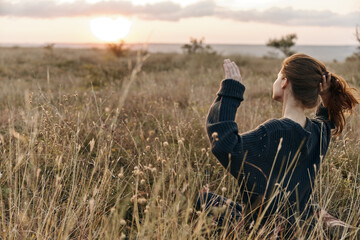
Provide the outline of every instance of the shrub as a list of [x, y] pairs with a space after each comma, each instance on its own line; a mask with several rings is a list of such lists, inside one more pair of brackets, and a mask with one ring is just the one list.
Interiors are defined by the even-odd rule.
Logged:
[[202, 38], [198, 40], [199, 39], [194, 38], [190, 38], [190, 44], [185, 44], [181, 47], [184, 51], [185, 53], [189, 54], [204, 53], [208, 53], [215, 54], [216, 52], [212, 50], [211, 46], [209, 45], [205, 45], [204, 42], [205, 40], [203, 36]]
[[109, 51], [115, 55], [115, 56], [119, 58], [122, 57], [127, 56], [127, 55], [129, 52], [129, 47], [125, 47], [125, 43], [124, 40], [122, 40], [117, 43], [108, 43], [106, 47], [108, 51]]
[[281, 39], [269, 39], [269, 40], [266, 45], [272, 47], [276, 48], [283, 52], [285, 56], [290, 56], [296, 52], [290, 50], [291, 47], [295, 45], [295, 41], [293, 40], [297, 39], [297, 36], [294, 32], [293, 34], [289, 34], [285, 36], [281, 37]]
[[[350, 56], [346, 58], [346, 61], [353, 61], [360, 60], [360, 46], [359, 44], [358, 49], [359, 51], [354, 53]], [[360, 33], [358, 29], [358, 25], [357, 27], [356, 25], [355, 34], [356, 39], [359, 43], [360, 45]]]

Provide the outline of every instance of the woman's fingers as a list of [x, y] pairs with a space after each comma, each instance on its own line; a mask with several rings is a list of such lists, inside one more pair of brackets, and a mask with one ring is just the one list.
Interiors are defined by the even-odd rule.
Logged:
[[331, 82], [331, 73], [328, 73], [327, 76], [325, 75], [322, 76], [322, 80], [319, 84], [319, 94], [324, 95], [326, 95], [330, 88]]
[[323, 94], [324, 90], [324, 86], [326, 85], [326, 77], [324, 74], [322, 77], [322, 80], [319, 84], [319, 93], [322, 94]]
[[224, 63], [223, 66], [224, 66], [225, 74], [225, 78], [231, 78], [231, 72], [229, 68], [229, 65], [226, 63]]
[[224, 62], [223, 66], [225, 71], [225, 78], [233, 79], [239, 81], [241, 81], [241, 77], [239, 69], [235, 62], [229, 60], [231, 59], [225, 59]]
[[230, 59], [226, 59], [225, 58], [224, 63], [229, 63], [230, 61]]
[[227, 77], [231, 78], [232, 74], [232, 70], [230, 65], [228, 61], [224, 60], [224, 64], [223, 64], [225, 72], [227, 76]]
[[238, 74], [240, 77], [240, 72], [238, 67], [235, 62], [232, 62], [232, 64], [235, 70], [236, 74]]
[[230, 71], [228, 66], [228, 62], [231, 61], [229, 59], [225, 59], [224, 62], [223, 66], [224, 66], [225, 73], [228, 75], [230, 75]]
[[225, 63], [224, 62], [223, 66], [225, 73], [225, 78], [227, 78], [228, 74], [227, 67]]
[[231, 75], [234, 77], [236, 75], [236, 71], [233, 66], [231, 62], [228, 64], [231, 72]]
[[324, 76], [325, 82], [324, 86], [323, 86], [325, 91], [326, 91], [330, 88], [331, 80], [331, 73], [328, 73], [327, 79], [325, 75]]
[[323, 91], [323, 87], [322, 83], [319, 83], [319, 92], [322, 93]]

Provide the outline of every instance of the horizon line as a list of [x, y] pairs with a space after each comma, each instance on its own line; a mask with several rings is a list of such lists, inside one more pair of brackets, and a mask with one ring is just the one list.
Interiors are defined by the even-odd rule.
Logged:
[[[18, 43], [4, 42], [0, 42], [0, 46], [9, 45], [13, 45], [12, 47], [19, 45], [37, 45], [42, 46], [40, 45], [54, 44], [54, 46], [59, 45], [102, 45], [104, 46], [108, 44], [115, 43], [119, 43], [117, 42], [106, 42], [102, 43], [96, 42], [55, 42], [50, 41], [46, 42], [41, 42], [43, 43], [37, 42], [28, 43], [24, 42]], [[184, 42], [178, 43], [180, 42], [125, 42], [125, 45], [147, 45], [151, 44], [166, 45], [180, 45], [187, 44], [190, 42]], [[218, 43], [220, 42], [214, 43], [210, 43], [204, 42], [204, 45], [251, 45], [266, 46], [266, 43], [261, 44], [259, 43]], [[310, 44], [306, 43], [304, 44], [295, 44], [294, 47], [299, 46], [353, 46], [359, 46], [356, 44], [344, 44], [346, 43], [340, 44]]]

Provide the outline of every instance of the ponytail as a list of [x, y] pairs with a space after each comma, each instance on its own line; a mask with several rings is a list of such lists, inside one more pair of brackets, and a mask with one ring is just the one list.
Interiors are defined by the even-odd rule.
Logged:
[[327, 101], [326, 107], [328, 108], [330, 120], [334, 121], [335, 129], [332, 134], [336, 136], [340, 135], [344, 128], [346, 123], [345, 118], [345, 113], [352, 114], [354, 108], [359, 102], [359, 93], [356, 89], [349, 86], [345, 80], [341, 77], [331, 72], [331, 81], [329, 97]]
[[[324, 64], [318, 60], [305, 54], [299, 53], [291, 55], [283, 61], [281, 73], [291, 82], [292, 91], [295, 98], [302, 103], [305, 108], [314, 108], [318, 104], [319, 90], [319, 83], [321, 82], [322, 76], [328, 73]], [[359, 93], [355, 88], [351, 88], [343, 78], [337, 75], [332, 73], [331, 78], [330, 92], [325, 103], [328, 110], [330, 120], [332, 120], [335, 126], [333, 134], [337, 136], [343, 131], [346, 123], [345, 114], [348, 113], [352, 113], [355, 106], [360, 103]]]

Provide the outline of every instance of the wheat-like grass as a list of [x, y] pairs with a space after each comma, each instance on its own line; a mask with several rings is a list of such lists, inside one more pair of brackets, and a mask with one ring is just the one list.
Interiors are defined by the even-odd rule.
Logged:
[[[210, 151], [205, 128], [205, 118], [223, 76], [221, 65], [223, 57], [216, 55], [205, 55], [153, 54], [147, 59], [130, 54], [127, 58], [116, 58], [101, 50], [81, 50], [53, 49], [51, 55], [43, 49], [2, 48], [0, 58], [0, 77], [2, 84], [0, 91], [0, 239], [226, 239], [268, 239], [274, 236], [276, 221], [271, 219], [265, 226], [256, 225], [248, 231], [239, 228], [226, 235], [230, 228], [217, 229], [205, 210], [195, 211], [194, 199], [205, 184], [213, 191], [233, 200], [239, 200], [241, 193], [237, 183], [217, 161]], [[333, 214], [352, 226], [359, 227], [360, 190], [359, 157], [360, 118], [358, 110], [350, 119], [344, 133], [338, 138], [333, 140], [315, 183], [314, 197], [319, 204]], [[229, 56], [239, 64], [246, 86], [245, 100], [239, 109], [236, 119], [241, 133], [251, 129], [269, 118], [280, 117], [281, 106], [271, 101], [271, 86], [282, 60], [236, 56]], [[332, 70], [342, 75], [354, 86], [360, 86], [360, 74], [357, 62], [329, 63]], [[358, 239], [358, 230], [347, 228], [342, 230], [331, 230], [333, 239]], [[320, 221], [309, 235], [311, 239], [328, 239], [330, 234]], [[306, 227], [296, 229], [300, 237], [305, 235]], [[219, 214], [225, 209], [218, 209]]]

